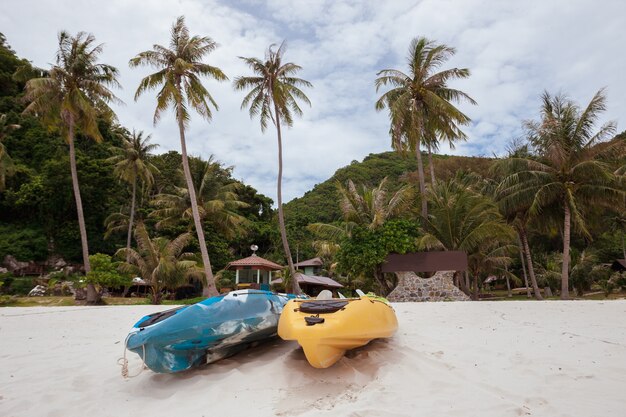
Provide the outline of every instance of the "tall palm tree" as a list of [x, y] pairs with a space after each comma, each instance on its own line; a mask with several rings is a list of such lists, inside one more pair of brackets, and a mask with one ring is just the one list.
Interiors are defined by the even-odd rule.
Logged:
[[6, 137], [14, 130], [20, 128], [20, 125], [8, 123], [6, 114], [2, 114], [0, 117], [0, 191], [4, 190], [5, 186], [6, 176], [12, 175], [14, 163], [10, 157], [3, 142]]
[[378, 77], [375, 81], [376, 91], [388, 86], [392, 87], [376, 101], [376, 110], [388, 108], [390, 113], [392, 145], [394, 149], [401, 151], [409, 150], [414, 151], [417, 159], [420, 191], [422, 199], [422, 217], [427, 217], [427, 205], [424, 172], [420, 145], [432, 143], [439, 133], [451, 141], [463, 136], [459, 126], [468, 124], [471, 120], [453, 104], [465, 100], [472, 104], [476, 104], [472, 98], [462, 91], [448, 87], [448, 81], [470, 77], [470, 71], [465, 68], [455, 68], [437, 71], [440, 66], [457, 51], [443, 44], [439, 45], [423, 37], [413, 38], [410, 45], [408, 58], [409, 74], [393, 69], [384, 69], [378, 72]]
[[[501, 212], [506, 220], [515, 230], [518, 236], [520, 256], [522, 256], [522, 265], [525, 273], [527, 268], [534, 295], [537, 300], [543, 300], [539, 288], [530, 248], [528, 241], [528, 227], [530, 220], [531, 195], [534, 190], [530, 190], [524, 199], [520, 198], [513, 200], [507, 197], [507, 181], [505, 179], [499, 184], [489, 193], [497, 202]], [[509, 158], [498, 161], [493, 165], [493, 170], [499, 174], [503, 179], [515, 173], [510, 163], [510, 159], [516, 158], [515, 151], [509, 155]]]
[[[431, 211], [427, 219], [423, 219], [423, 230], [424, 234], [418, 241], [418, 247], [429, 249], [457, 250], [466, 252], [470, 258], [491, 249], [495, 241], [505, 246], [511, 241], [513, 232], [503, 219], [496, 205], [492, 200], [473, 189], [474, 178], [458, 176], [448, 181], [436, 183], [428, 192], [428, 197], [432, 204]], [[459, 279], [460, 288], [465, 292], [469, 294], [469, 288]], [[476, 285], [477, 276], [473, 276]]]
[[[217, 162], [213, 162], [212, 157], [207, 161], [195, 160], [191, 167], [191, 173], [195, 183], [200, 184], [195, 193], [200, 217], [202, 221], [209, 221], [216, 231], [228, 239], [233, 239], [240, 233], [244, 233], [249, 221], [239, 213], [240, 209], [248, 207], [247, 203], [241, 201], [238, 192], [242, 189], [242, 184], [236, 181], [224, 182], [220, 177], [221, 165]], [[192, 219], [190, 194], [187, 188], [177, 186], [172, 194], [157, 194], [152, 203], [158, 208], [150, 214], [159, 220], [156, 224], [157, 228], [176, 224], [182, 219]]]
[[143, 132], [137, 132], [133, 130], [132, 134], [128, 137], [122, 134], [122, 147], [111, 147], [115, 155], [107, 160], [107, 162], [114, 164], [114, 173], [119, 179], [128, 183], [132, 187], [131, 198], [131, 203], [128, 223], [127, 242], [126, 249], [130, 250], [135, 211], [136, 200], [137, 182], [140, 181], [144, 187], [148, 187], [152, 185], [154, 181], [153, 173], [158, 173], [158, 169], [149, 161], [150, 152], [156, 149], [158, 145], [149, 143], [152, 135], [143, 136]]
[[[298, 99], [310, 105], [310, 100], [299, 87], [312, 87], [312, 83], [294, 76], [303, 68], [291, 62], [283, 63], [283, 57], [285, 44], [283, 42], [275, 51], [272, 44], [267, 50], [264, 59], [249, 57], [239, 57], [253, 70], [254, 76], [240, 76], [235, 79], [233, 87], [237, 90], [249, 90], [243, 100], [241, 108], [249, 107], [249, 112], [251, 119], [259, 115], [262, 132], [266, 131], [269, 120], [276, 126], [278, 145], [278, 166], [277, 195], [278, 215], [281, 238], [291, 275], [296, 274], [286, 234], [282, 201], [282, 171], [283, 167], [282, 154], [282, 143], [281, 124], [291, 127], [293, 123], [293, 114], [301, 116], [303, 112], [298, 104]], [[301, 293], [297, 280], [293, 279], [293, 291], [297, 294]]]
[[151, 286], [152, 294], [152, 304], [161, 304], [162, 289], [174, 289], [183, 283], [189, 278], [199, 279], [203, 274], [202, 268], [197, 266], [197, 262], [193, 259], [195, 254], [181, 252], [192, 240], [192, 235], [188, 233], [183, 233], [171, 241], [162, 237], [150, 238], [144, 224], [140, 221], [135, 230], [135, 238], [138, 246], [138, 250], [125, 248], [119, 250], [116, 255], [125, 257], [127, 261], [121, 265], [120, 269], [124, 272], [139, 276]]
[[175, 110], [181, 144], [182, 164], [186, 182], [190, 195], [192, 214], [201, 252], [206, 278], [206, 285], [203, 290], [203, 296], [214, 296], [218, 294], [215, 284], [204, 236], [188, 160], [185, 137], [185, 130], [191, 118], [187, 108], [192, 108], [208, 121], [213, 117], [211, 107], [218, 109], [217, 104], [209, 92], [202, 84], [200, 77], [207, 76], [219, 81], [228, 80], [222, 69], [203, 63], [203, 58], [217, 47], [216, 42], [209, 37], [191, 36], [182, 15], [176, 21], [172, 27], [169, 48], [155, 44], [152, 50], [142, 52], [129, 61], [130, 67], [150, 66], [159, 70], [142, 79], [135, 95], [135, 100], [144, 93], [153, 89], [160, 88], [157, 94], [157, 105], [153, 120], [155, 125], [160, 119], [163, 111], [172, 106]]
[[[80, 31], [75, 37], [62, 30], [58, 36], [59, 46], [56, 56], [56, 63], [48, 72], [46, 77], [32, 79], [27, 82], [24, 100], [29, 103], [23, 113], [36, 115], [52, 128], [58, 129], [68, 142], [71, 174], [80, 232], [84, 267], [87, 274], [90, 270], [88, 243], [76, 165], [75, 138], [76, 130], [98, 142], [103, 141], [98, 126], [98, 117], [104, 115], [110, 118], [115, 117], [108, 103], [119, 101], [108, 87], [120, 85], [117, 80], [118, 72], [114, 66], [96, 63], [103, 49], [102, 45], [95, 45], [95, 39], [93, 35]], [[87, 288], [87, 303], [94, 303], [98, 301], [98, 295], [92, 283]]]
[[536, 216], [541, 212], [558, 207], [563, 215], [563, 246], [561, 280], [561, 299], [569, 299], [570, 240], [572, 223], [577, 230], [590, 240], [585, 221], [586, 212], [592, 207], [620, 207], [626, 195], [624, 183], [619, 181], [602, 158], [616, 152], [624, 152], [624, 141], [616, 141], [604, 146], [596, 146], [615, 132], [615, 125], [612, 121], [605, 124], [595, 133], [593, 129], [599, 116], [606, 108], [604, 90], [599, 90], [584, 110], [562, 94], [552, 96], [546, 91], [542, 97], [541, 121], [526, 124], [536, 154], [536, 158], [511, 158], [506, 162], [513, 173], [505, 179], [502, 186], [503, 202], [508, 205], [529, 204], [529, 214]]

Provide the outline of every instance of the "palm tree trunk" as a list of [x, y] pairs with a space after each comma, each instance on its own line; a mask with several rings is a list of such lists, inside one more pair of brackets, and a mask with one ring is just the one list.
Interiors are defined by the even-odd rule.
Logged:
[[[88, 245], [88, 241], [82, 203], [77, 173], [76, 156], [74, 138], [74, 120], [72, 115], [69, 116], [68, 136], [70, 164], [72, 183], [76, 206], [81, 242], [84, 269], [86, 274], [91, 270], [90, 266]], [[87, 296], [86, 300], [88, 304], [95, 304], [99, 302], [100, 298], [93, 283], [87, 283]]]
[[382, 272], [381, 266], [377, 266], [374, 270], [374, 276], [377, 282], [379, 283], [381, 290], [383, 296], [387, 296], [392, 290], [387, 283]]
[[507, 288], [507, 292], [508, 298], [512, 298], [512, 295], [510, 281], [508, 273], [508, 267], [505, 267], [505, 272], [506, 272], [505, 276]]
[[432, 146], [428, 145], [428, 160], [431, 177], [431, 184], [433, 185], [436, 183], [435, 172], [432, 157], [432, 152], [431, 147]]
[[415, 149], [418, 168], [419, 183], [421, 202], [421, 214], [423, 218], [427, 218], [427, 204], [425, 186], [424, 170], [421, 152], [419, 138], [416, 142]]
[[469, 279], [468, 272], [464, 270], [464, 275], [465, 279], [461, 276], [458, 277], [458, 287], [462, 292], [468, 296], [472, 296], [469, 287], [469, 283], [468, 285]]
[[521, 226], [518, 232], [521, 240], [524, 247], [524, 251], [526, 258], [526, 262], [533, 289], [534, 295], [537, 300], [543, 300], [538, 287], [536, 278], [534, 273], [534, 269], [531, 256], [526, 233], [524, 226]]
[[[181, 143], [182, 164], [187, 187], [189, 192], [193, 218], [201, 253], [202, 260], [206, 279], [206, 283], [203, 286], [202, 296], [206, 297], [216, 296], [219, 294], [216, 288], [207, 249], [201, 220], [198, 209], [195, 190], [188, 162], [188, 158], [186, 148], [185, 134], [182, 111], [182, 104], [179, 102], [177, 106], [177, 118]], [[180, 92], [180, 80], [177, 85]]]
[[472, 281], [473, 286], [472, 293], [472, 300], [477, 301], [479, 300], [478, 293], [478, 272], [477, 272], [473, 274]]
[[519, 245], [518, 245], [521, 263], [523, 272], [524, 280], [525, 285], [527, 294], [527, 298], [531, 298], [531, 294], [528, 279], [525, 263], [523, 251], [521, 241], [521, 239], [519, 239], [519, 233], [518, 235], [518, 239]]
[[136, 189], [137, 181], [136, 174], [133, 182], [132, 193], [129, 221], [127, 240], [126, 251], [127, 253], [126, 262], [129, 263], [130, 256], [130, 252], [132, 233], [132, 229], [134, 221], [135, 206], [136, 198]]
[[571, 214], [569, 206], [565, 201], [564, 216], [563, 250], [562, 271], [561, 294], [561, 299], [565, 300], [569, 299], [569, 282], [568, 276], [569, 272], [570, 252], [570, 244], [571, 222]]
[[282, 138], [280, 124], [280, 118], [277, 105], [275, 103], [275, 110], [277, 134], [278, 146], [278, 168], [277, 191], [277, 198], [278, 212], [279, 226], [283, 247], [288, 264], [291, 276], [292, 276], [292, 290], [295, 295], [301, 294], [301, 290], [296, 278], [296, 273], [291, 254], [285, 228], [283, 207], [282, 202], [282, 171], [283, 167], [282, 158]]

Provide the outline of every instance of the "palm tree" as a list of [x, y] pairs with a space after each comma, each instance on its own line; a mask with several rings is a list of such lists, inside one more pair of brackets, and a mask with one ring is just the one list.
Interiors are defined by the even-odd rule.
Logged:
[[[428, 192], [428, 197], [432, 204], [429, 216], [423, 220], [423, 230], [424, 234], [418, 241], [418, 247], [429, 249], [457, 250], [466, 252], [469, 258], [485, 252], [496, 242], [501, 245], [506, 245], [512, 240], [513, 230], [506, 224], [493, 201], [489, 198], [472, 189], [474, 178], [470, 176], [466, 177], [458, 176], [448, 181], [436, 183]], [[469, 294], [469, 289], [462, 279], [458, 279], [459, 285], [462, 290]], [[474, 276], [475, 289], [478, 276]]]
[[503, 243], [502, 240], [494, 239], [492, 240], [487, 240], [480, 246], [480, 250], [473, 252], [468, 258], [468, 270], [472, 273], [473, 283], [472, 300], [478, 300], [479, 286], [479, 277], [493, 275], [500, 277], [504, 276], [506, 280], [509, 298], [511, 295], [510, 280], [518, 281], [517, 277], [507, 270], [512, 262], [511, 254], [518, 250], [515, 245]]
[[108, 159], [107, 162], [114, 164], [114, 173], [119, 179], [124, 181], [131, 185], [132, 191], [130, 213], [128, 223], [127, 243], [126, 247], [129, 251], [131, 246], [132, 229], [134, 222], [137, 182], [141, 181], [144, 187], [152, 185], [154, 181], [153, 174], [159, 171], [149, 160], [150, 152], [157, 148], [158, 145], [150, 143], [151, 134], [143, 138], [143, 132], [137, 132], [133, 130], [133, 134], [128, 137], [122, 136], [122, 147], [112, 147], [113, 152], [117, 154]]
[[191, 36], [182, 16], [176, 20], [172, 28], [169, 48], [155, 44], [152, 50], [142, 52], [130, 61], [130, 67], [136, 67], [142, 65], [158, 69], [158, 71], [142, 79], [135, 95], [135, 100], [145, 92], [153, 89], [160, 88], [157, 94], [157, 105], [153, 119], [154, 125], [159, 121], [163, 111], [172, 106], [175, 110], [180, 136], [183, 171], [190, 195], [192, 214], [200, 248], [207, 284], [203, 291], [203, 296], [214, 296], [218, 294], [215, 284], [204, 236], [188, 160], [185, 137], [185, 129], [190, 120], [189, 107], [195, 110], [209, 122], [212, 117], [211, 105], [217, 110], [218, 106], [208, 91], [201, 83], [200, 76], [207, 76], [220, 81], [228, 80], [226, 76], [219, 68], [203, 63], [203, 58], [218, 46], [210, 37]]
[[[90, 271], [88, 243], [76, 166], [75, 133], [78, 128], [82, 133], [98, 142], [102, 141], [102, 136], [99, 130], [97, 121], [99, 116], [115, 117], [108, 103], [119, 101], [111, 91], [109, 86], [119, 86], [117, 80], [118, 70], [110, 65], [96, 63], [103, 49], [102, 45], [94, 45], [95, 39], [93, 35], [80, 32], [74, 37], [62, 30], [59, 35], [59, 48], [56, 55], [56, 61], [45, 77], [32, 79], [27, 82], [24, 100], [29, 103], [23, 113], [37, 115], [49, 126], [58, 130], [65, 136], [69, 146], [70, 168], [81, 239], [82, 251], [85, 273]], [[98, 295], [92, 283], [87, 285], [87, 303], [94, 303], [98, 302]]]
[[390, 194], [387, 189], [387, 178], [385, 177], [377, 186], [371, 189], [363, 185], [359, 188], [350, 180], [347, 181], [345, 187], [337, 182], [337, 188], [340, 194], [340, 206], [346, 223], [359, 225], [371, 230], [376, 229], [381, 226], [390, 218], [401, 213], [410, 201], [412, 194], [412, 188], [409, 186], [404, 186], [394, 193]]
[[189, 278], [199, 279], [203, 274], [203, 270], [194, 259], [194, 254], [181, 252], [190, 242], [193, 236], [189, 233], [183, 233], [171, 241], [162, 237], [150, 238], [144, 224], [140, 221], [135, 230], [135, 238], [138, 246], [138, 250], [125, 248], [119, 250], [116, 256], [123, 256], [128, 260], [119, 267], [123, 272], [139, 276], [151, 286], [153, 304], [160, 304], [163, 289], [174, 289], [183, 283]]
[[2, 114], [0, 117], [0, 191], [4, 191], [5, 185], [6, 177], [13, 174], [13, 162], [9, 155], [3, 142], [6, 137], [14, 130], [20, 128], [20, 125], [7, 123], [7, 114]]
[[592, 239], [585, 225], [585, 214], [591, 207], [620, 207], [624, 200], [626, 193], [623, 182], [618, 181], [602, 158], [617, 151], [623, 153], [624, 141], [616, 141], [604, 146], [597, 146], [615, 131], [615, 123], [607, 122], [594, 134], [593, 127], [599, 116], [606, 108], [604, 90], [598, 90], [584, 111], [562, 94], [553, 97], [546, 91], [542, 97], [541, 121], [526, 124], [536, 154], [536, 158], [511, 158], [506, 162], [513, 173], [503, 181], [502, 190], [504, 204], [511, 206], [528, 203], [530, 216], [535, 216], [549, 209], [559, 208], [563, 216], [563, 248], [561, 278], [561, 299], [569, 299], [570, 238], [572, 225], [587, 238]]
[[[242, 187], [241, 183], [234, 181], [224, 183], [224, 179], [220, 178], [223, 169], [219, 163], [213, 161], [212, 157], [207, 161], [195, 160], [191, 166], [191, 173], [195, 183], [200, 183], [199, 187], [195, 192], [199, 214], [202, 221], [209, 221], [216, 231], [228, 239], [232, 239], [245, 231], [249, 221], [237, 211], [249, 205], [241, 200], [238, 193]], [[150, 216], [160, 219], [156, 224], [157, 228], [176, 224], [182, 219], [192, 219], [190, 194], [187, 188], [176, 186], [173, 194], [157, 194], [152, 202], [157, 208]]]
[[[498, 204], [501, 212], [506, 220], [515, 230], [518, 236], [519, 250], [525, 275], [527, 267], [534, 295], [537, 300], [543, 300], [539, 288], [528, 240], [528, 226], [530, 219], [530, 203], [528, 198], [513, 201], [507, 197], [507, 190], [506, 181], [504, 180], [490, 193]], [[493, 170], [505, 178], [515, 173], [511, 169], [509, 159], [504, 159], [496, 162], [493, 166]]]
[[[301, 117], [302, 111], [297, 101], [300, 100], [310, 105], [310, 100], [299, 87], [312, 87], [312, 83], [294, 76], [303, 68], [293, 63], [282, 63], [285, 43], [282, 43], [278, 49], [274, 50], [272, 45], [266, 50], [265, 59], [240, 57], [252, 70], [255, 75], [237, 77], [234, 82], [234, 89], [239, 90], [250, 90], [243, 99], [241, 108], [249, 107], [249, 112], [251, 119], [259, 115], [262, 133], [266, 130], [270, 119], [277, 129], [278, 154], [277, 200], [279, 225], [283, 247], [286, 255], [291, 275], [296, 274], [286, 234], [282, 201], [282, 143], [281, 124], [291, 127], [293, 123], [293, 113]], [[297, 294], [301, 293], [297, 280], [293, 279], [293, 292]]]
[[474, 100], [464, 92], [448, 87], [448, 81], [470, 77], [470, 71], [465, 68], [453, 68], [437, 72], [438, 68], [455, 53], [455, 49], [442, 44], [440, 45], [423, 37], [413, 38], [410, 45], [408, 58], [409, 75], [394, 69], [385, 69], [378, 72], [378, 77], [375, 81], [377, 91], [386, 86], [392, 87], [377, 100], [376, 109], [380, 111], [387, 107], [390, 112], [392, 147], [400, 151], [410, 150], [415, 152], [417, 158], [420, 190], [422, 201], [422, 217], [427, 218], [427, 208], [424, 172], [421, 154], [421, 144], [433, 144], [439, 134], [451, 142], [464, 135], [458, 126], [469, 124], [470, 119], [452, 104], [465, 100], [472, 104], [476, 104]]
[[[387, 188], [387, 178], [383, 178], [379, 185], [373, 188], [362, 185], [358, 187], [349, 179], [344, 187], [340, 182], [336, 184], [340, 197], [340, 206], [343, 216], [343, 224], [339, 226], [324, 224], [318, 224], [309, 228], [319, 235], [337, 243], [346, 238], [356, 239], [353, 234], [356, 228], [373, 231], [378, 230], [389, 220], [402, 214], [410, 203], [413, 195], [412, 187], [407, 185], [402, 187], [394, 193], [390, 193]], [[390, 293], [394, 286], [390, 287], [382, 272], [379, 264], [371, 272], [385, 294]]]

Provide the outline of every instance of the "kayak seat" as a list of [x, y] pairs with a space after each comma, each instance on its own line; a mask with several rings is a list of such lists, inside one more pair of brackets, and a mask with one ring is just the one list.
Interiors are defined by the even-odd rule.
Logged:
[[316, 299], [319, 300], [330, 300], [333, 298], [332, 293], [331, 291], [327, 290], [323, 290], [317, 295]]
[[144, 321], [137, 324], [137, 327], [146, 327], [164, 320], [169, 317], [174, 315], [178, 311], [188, 306], [183, 306], [161, 312], [155, 313], [148, 316], [147, 320]]
[[301, 303], [298, 310], [304, 313], [318, 314], [329, 313], [333, 313], [342, 309], [347, 305], [348, 305], [348, 301], [334, 300], [315, 300]]

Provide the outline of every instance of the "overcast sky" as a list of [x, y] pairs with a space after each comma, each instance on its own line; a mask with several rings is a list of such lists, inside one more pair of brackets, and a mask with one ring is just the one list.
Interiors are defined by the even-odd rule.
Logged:
[[[314, 88], [306, 92], [312, 103], [301, 119], [296, 119], [293, 128], [284, 131], [284, 171], [283, 192], [285, 201], [298, 197], [333, 174], [336, 169], [370, 154], [390, 150], [387, 114], [374, 111], [376, 74], [379, 69], [394, 68], [406, 71], [407, 48], [413, 37], [424, 36], [456, 48], [458, 52], [445, 66], [470, 68], [471, 78], [453, 84], [477, 100], [478, 106], [460, 106], [474, 121], [466, 130], [470, 140], [451, 151], [445, 147], [442, 152], [465, 155], [501, 155], [510, 139], [520, 135], [521, 120], [537, 117], [541, 91], [564, 92], [584, 106], [599, 88], [608, 87], [608, 110], [603, 121], [617, 120], [619, 132], [626, 128], [626, 57], [624, 53], [626, 4], [625, 0], [421, 0], [368, 1], [208, 0], [105, 0], [89, 1], [1, 0], [0, 5], [0, 29], [18, 55], [45, 69], [53, 62], [59, 30], [91, 32], [105, 47], [101, 61], [119, 68], [123, 89], [117, 92], [126, 105], [114, 107], [122, 125], [149, 133], [162, 152], [181, 149], [173, 113], [165, 116], [157, 126], [151, 125], [156, 96], [150, 92], [135, 103], [132, 97], [140, 79], [149, 73], [147, 68], [129, 69], [127, 60], [156, 43], [167, 45], [171, 26], [177, 16], [185, 15], [192, 34], [208, 35], [221, 45], [206, 61], [221, 68], [231, 79], [249, 72], [237, 56], [263, 56], [268, 45], [287, 40], [286, 60], [304, 67], [299, 76], [313, 83]], [[186, 136], [189, 152], [205, 158], [212, 154], [226, 165], [234, 167], [234, 176], [274, 199], [276, 195], [277, 156], [276, 133], [271, 127], [262, 135], [258, 120], [250, 120], [247, 112], [239, 110], [243, 94], [233, 90], [231, 84], [205, 81], [220, 107], [210, 124], [195, 115]]]

